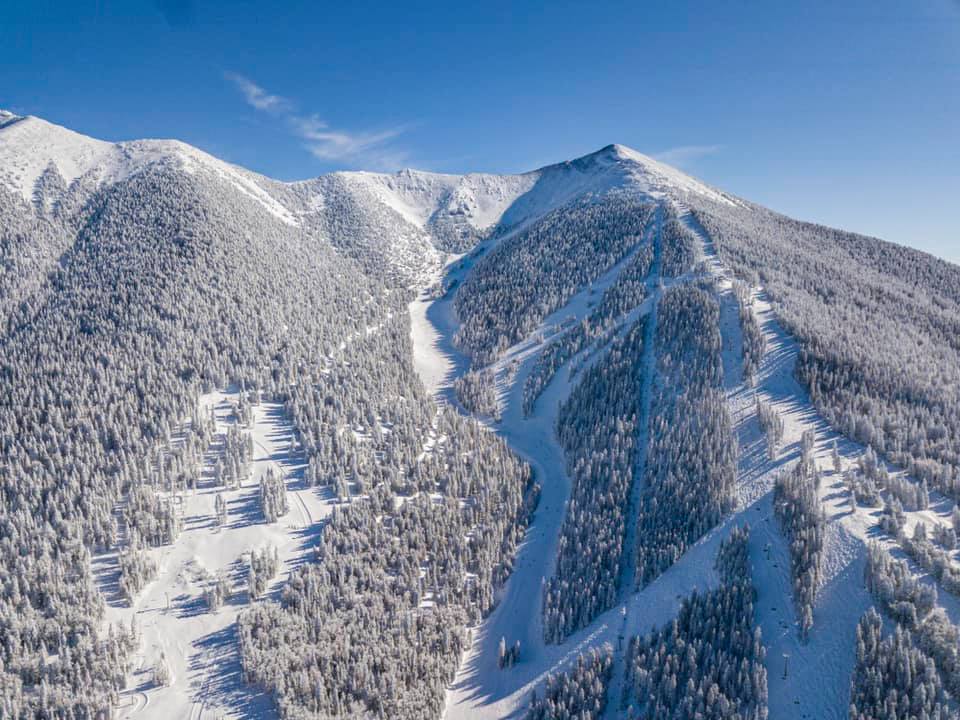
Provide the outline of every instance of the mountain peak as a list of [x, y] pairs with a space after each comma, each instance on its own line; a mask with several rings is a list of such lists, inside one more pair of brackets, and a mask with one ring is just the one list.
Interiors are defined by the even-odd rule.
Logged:
[[582, 160], [590, 158], [596, 159], [627, 160], [642, 163], [657, 163], [654, 159], [639, 152], [631, 147], [617, 143], [609, 144], [594, 152], [577, 159]]
[[673, 174], [685, 177], [689, 177], [686, 173], [651, 156], [640, 152], [626, 145], [615, 143], [604, 146], [598, 150], [571, 162], [590, 160], [603, 160], [615, 162], [627, 162], [642, 166], [648, 170], [662, 174]]
[[622, 144], [610, 144], [594, 152], [575, 159], [548, 166], [535, 171], [541, 178], [554, 176], [564, 187], [576, 187], [579, 192], [601, 193], [621, 189], [640, 193], [655, 199], [695, 194], [723, 204], [737, 203], [732, 197], [673, 167]]
[[601, 153], [608, 154], [623, 158], [627, 158], [640, 155], [640, 153], [625, 145], [614, 143], [606, 146], [597, 152]]

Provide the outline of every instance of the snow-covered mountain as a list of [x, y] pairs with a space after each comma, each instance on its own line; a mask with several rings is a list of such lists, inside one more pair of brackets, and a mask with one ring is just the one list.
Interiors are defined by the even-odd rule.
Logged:
[[716, 202], [733, 202], [732, 198], [674, 169], [621, 145], [611, 145], [587, 156], [518, 175], [472, 174], [454, 176], [406, 169], [396, 173], [338, 172], [305, 181], [282, 183], [225, 162], [177, 140], [145, 140], [111, 143], [88, 137], [35, 117], [20, 117], [4, 111], [0, 119], [0, 185], [40, 208], [56, 201], [50, 187], [73, 194], [78, 205], [92, 194], [159, 164], [185, 173], [211, 176], [228, 183], [238, 196], [257, 204], [288, 225], [308, 227], [364, 261], [383, 263], [411, 285], [423, 279], [424, 269], [437, 268], [441, 251], [464, 252], [495, 229], [512, 229], [583, 196], [600, 199], [611, 192], [629, 192], [660, 199], [672, 193], [695, 193]]
[[414, 719], [733, 717], [737, 718], [955, 718], [960, 688], [960, 268], [912, 249], [780, 216], [620, 145], [519, 175], [340, 172], [292, 183], [274, 181], [174, 140], [104, 143], [36, 118], [0, 112], [0, 656], [0, 717], [317, 717]]
[[230, 183], [237, 191], [257, 203], [286, 223], [295, 224], [295, 218], [262, 187], [270, 182], [255, 174], [225, 162], [184, 143], [172, 140], [145, 140], [111, 143], [91, 138], [35, 117], [17, 117], [6, 111], [0, 130], [0, 184], [19, 194], [28, 202], [33, 202], [42, 190], [40, 186], [45, 173], [55, 171], [68, 189], [76, 187], [89, 194], [126, 179], [152, 166], [163, 165], [179, 169], [186, 173], [205, 172], [213, 173]]

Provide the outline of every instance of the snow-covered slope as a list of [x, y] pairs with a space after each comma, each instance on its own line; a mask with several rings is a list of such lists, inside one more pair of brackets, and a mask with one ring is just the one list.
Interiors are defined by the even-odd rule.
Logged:
[[609, 192], [624, 191], [659, 199], [692, 193], [699, 194], [714, 202], [733, 203], [736, 199], [683, 173], [623, 145], [610, 145], [598, 151], [578, 159], [547, 166], [527, 173], [508, 175], [474, 173], [463, 175], [440, 174], [406, 169], [393, 174], [361, 172], [335, 173], [351, 188], [363, 187], [379, 202], [395, 211], [411, 224], [428, 231], [443, 221], [456, 221], [477, 231], [487, 231], [498, 225], [507, 228], [521, 224], [584, 196], [599, 198]]
[[[240, 390], [204, 389], [198, 409], [212, 412], [216, 438], [206, 443], [198, 482], [180, 494], [183, 533], [150, 552], [159, 563], [158, 576], [125, 606], [113, 590], [120, 568], [118, 547], [94, 555], [95, 580], [110, 604], [107, 618], [143, 621], [120, 716], [267, 716], [273, 708], [265, 696], [254, 709], [241, 682], [235, 619], [248, 609], [242, 592], [226, 607], [207, 613], [199, 600], [213, 574], [224, 573], [240, 589], [248, 551], [269, 540], [288, 571], [309, 560], [327, 518], [376, 496], [368, 490], [448, 443], [412, 372], [391, 379], [389, 371], [412, 359], [429, 394], [467, 414], [457, 382], [469, 371], [488, 371], [500, 414], [476, 417], [530, 464], [540, 485], [538, 505], [503, 584], [486, 588], [497, 598], [488, 615], [468, 615], [473, 633], [457, 667], [450, 652], [434, 689], [447, 687], [446, 718], [518, 718], [550, 674], [567, 670], [582, 651], [608, 643], [615, 648], [606, 717], [621, 717], [619, 700], [628, 689], [626, 639], [674, 618], [685, 595], [716, 587], [715, 553], [734, 525], [750, 524], [749, 557], [757, 593], [753, 621], [763, 631], [770, 718], [846, 718], [856, 654], [856, 619], [875, 602], [862, 583], [865, 549], [873, 539], [897, 557], [920, 522], [943, 530], [953, 525], [954, 500], [928, 490], [923, 463], [884, 465], [890, 476], [927, 501], [903, 512], [904, 538], [882, 528], [880, 507], [861, 503], [850, 490], [867, 447], [840, 434], [822, 397], [798, 380], [797, 363], [811, 352], [811, 289], [831, 295], [827, 305], [877, 312], [902, 277], [918, 277], [901, 296], [918, 303], [884, 329], [929, 324], [923, 342], [898, 342], [899, 348], [923, 347], [944, 377], [925, 409], [933, 413], [956, 385], [947, 348], [956, 336], [960, 281], [951, 269], [907, 265], [878, 242], [822, 235], [809, 227], [796, 236], [770, 237], [780, 221], [752, 226], [766, 212], [622, 145], [611, 145], [584, 157], [516, 175], [339, 172], [289, 184], [268, 179], [174, 140], [104, 142], [38, 119], [0, 111], [0, 314], [17, 332], [5, 340], [5, 397], [25, 388], [19, 401], [0, 404], [5, 427], [27, 426], [31, 442], [14, 457], [31, 458], [45, 444], [84, 459], [86, 434], [64, 442], [46, 427], [63, 421], [46, 407], [51, 398], [82, 409], [79, 421], [105, 413], [130, 446], [140, 435], [117, 399], [101, 402], [100, 389], [129, 369], [166, 378], [150, 391], [172, 406], [166, 388], [197, 390], [195, 376], [227, 381], [215, 360], [239, 353], [230, 380], [267, 368], [278, 395], [260, 405], [242, 431], [254, 441], [251, 480], [279, 467], [295, 503], [278, 523], [261, 522], [256, 482], [226, 491], [211, 476], [226, 451], [226, 432], [240, 427]], [[722, 397], [738, 452], [729, 513], [686, 546], [669, 569], [638, 590], [636, 563], [623, 563], [615, 597], [561, 640], [544, 639], [543, 586], [555, 574], [567, 510], [596, 511], [571, 499], [573, 451], [557, 441], [559, 407], [638, 319], [649, 326], [635, 370], [648, 398], [658, 381], [656, 321], [666, 293], [703, 284], [717, 301]], [[796, 462], [804, 444], [823, 481], [815, 488], [825, 527], [812, 634], [802, 641], [791, 573], [791, 544], [778, 519], [772, 487], [779, 473]], [[482, 369], [457, 337], [469, 316], [455, 302], [490, 265], [508, 280], [481, 286], [476, 314], [486, 322], [508, 320], [513, 306], [491, 302], [497, 294], [543, 312]], [[559, 362], [532, 408], [525, 408], [527, 383], [550, 348], [591, 318], [613, 288], [609, 328]], [[610, 213], [593, 227], [578, 222], [617, 205], [627, 195], [626, 218], [655, 203], [645, 230], [622, 232], [623, 254], [575, 253], [611, 239]], [[854, 258], [836, 269], [839, 275], [877, 274], [877, 290], [849, 292], [849, 305], [822, 274], [831, 242]], [[312, 458], [339, 463], [353, 454], [353, 485], [319, 491], [298, 477]], [[522, 268], [545, 269], [529, 287], [562, 277], [557, 258], [588, 258], [589, 282], [571, 276], [522, 303], [517, 300]], [[939, 604], [960, 624], [960, 591], [912, 558], [910, 570], [922, 584], [942, 587]], [[68, 372], [32, 373], [37, 348], [74, 350], [67, 337], [85, 351], [66, 355]], [[635, 550], [646, 475], [636, 473], [623, 545]], [[398, 341], [406, 294], [396, 284], [421, 288], [410, 306], [412, 349]], [[782, 267], [793, 273], [813, 256], [819, 261], [802, 288], [776, 283]], [[648, 401], [641, 413], [637, 461], [645, 464], [654, 414]], [[781, 440], [769, 444], [760, 426], [760, 406], [782, 420]], [[956, 413], [925, 428], [926, 448], [946, 438]], [[760, 343], [755, 376], [744, 371], [750, 326]], [[846, 342], [867, 336], [864, 323], [837, 316]], [[606, 412], [570, 405], [585, 433]], [[519, 658], [503, 669], [497, 649], [502, 640], [520, 643]], [[148, 418], [174, 447], [186, 437], [185, 424], [171, 436], [158, 411]], [[335, 450], [324, 455], [295, 437], [306, 428]], [[683, 272], [664, 270], [668, 251], [679, 266], [685, 237], [693, 244]], [[162, 654], [173, 675], [164, 689], [151, 678]], [[230, 523], [215, 531], [219, 493], [230, 503]], [[652, 258], [641, 279], [630, 280], [630, 270], [647, 249]], [[385, 421], [398, 408], [424, 400], [418, 415]], [[422, 559], [408, 568], [425, 589], [431, 581]], [[939, 540], [951, 569], [960, 561], [955, 544]], [[471, 496], [455, 496], [449, 512], [475, 507]], [[44, 493], [72, 487], [51, 472]], [[437, 595], [414, 603], [416, 613], [441, 605]], [[412, 642], [380, 673], [388, 680]], [[358, 683], [344, 654], [344, 687]], [[398, 438], [387, 454], [370, 439]], [[359, 630], [357, 648], [381, 650]], [[85, 395], [71, 378], [94, 378]], [[873, 435], [862, 422], [845, 435]], [[465, 572], [473, 588], [483, 573]]]
[[227, 181], [243, 196], [260, 204], [271, 213], [288, 224], [295, 224], [295, 217], [263, 188], [270, 182], [246, 170], [222, 161], [187, 144], [173, 140], [143, 140], [115, 143], [94, 139], [32, 116], [20, 117], [5, 112], [5, 120], [0, 126], [0, 184], [22, 195], [27, 202], [32, 202], [42, 175], [52, 166], [68, 187], [81, 180], [88, 192], [121, 181], [151, 165], [161, 163], [173, 165], [189, 173], [210, 172]]
[[520, 174], [441, 174], [407, 169], [396, 173], [338, 172], [291, 184], [278, 182], [223, 161], [182, 142], [170, 140], [141, 140], [113, 143], [95, 139], [32, 116], [22, 117], [0, 110], [0, 184], [38, 207], [49, 207], [52, 202], [44, 176], [55, 171], [67, 189], [84, 197], [156, 164], [165, 164], [189, 173], [208, 173], [229, 183], [243, 201], [255, 202], [290, 226], [304, 225], [362, 261], [382, 263], [406, 283], [419, 284], [439, 266], [439, 251], [464, 252], [493, 230], [517, 227], [581, 197], [599, 199], [611, 192], [637, 193], [655, 199], [695, 192], [714, 202], [735, 202], [731, 197], [623, 145], [611, 145], [587, 156]]
[[[757, 314], [767, 347], [755, 385], [743, 379], [741, 351], [743, 342], [729, 269], [719, 262], [713, 244], [682, 203], [672, 202], [678, 214], [702, 245], [698, 253], [716, 284], [721, 307], [723, 383], [740, 448], [735, 510], [716, 528], [710, 531], [652, 584], [635, 592], [627, 590], [619, 603], [558, 645], [542, 641], [540, 584], [549, 574], [569, 487], [554, 430], [558, 405], [576, 381], [575, 373], [561, 367], [529, 418], [521, 414], [522, 390], [531, 363], [570, 324], [569, 317], [581, 321], [602, 289], [612, 281], [621, 267], [578, 293], [493, 365], [502, 390], [502, 419], [493, 428], [532, 464], [544, 483], [539, 511], [497, 609], [475, 629], [474, 639], [448, 692], [444, 718], [522, 718], [532, 693], [541, 692], [548, 677], [570, 669], [581, 653], [607, 643], [616, 648], [614, 670], [605, 718], [630, 717], [619, 709], [625, 662], [622, 641], [674, 618], [683, 596], [717, 585], [713, 564], [718, 544], [739, 523], [754, 527], [749, 548], [758, 597], [754, 613], [765, 642], [770, 718], [845, 718], [856, 649], [856, 622], [872, 601], [863, 584], [863, 560], [869, 540], [879, 539], [896, 552], [896, 543], [877, 532], [878, 509], [851, 506], [840, 473], [831, 468], [831, 447], [838, 446], [844, 471], [853, 467], [865, 448], [840, 436], [815, 410], [809, 395], [792, 374], [799, 346], [780, 326], [772, 303], [759, 288], [751, 292], [751, 311]], [[772, 486], [778, 473], [797, 460], [803, 432], [813, 433], [815, 462], [826, 480], [818, 492], [828, 517], [820, 597], [816, 605], [817, 629], [808, 643], [799, 640], [791, 590], [789, 543], [784, 539], [773, 511]], [[432, 391], [455, 402], [451, 388], [458, 368], [466, 365], [448, 340], [456, 330], [447, 298], [423, 298], [411, 307], [418, 370], [431, 380]], [[757, 419], [756, 398], [770, 402], [786, 421], [785, 441], [775, 457], [768, 457]], [[522, 638], [522, 661], [505, 671], [496, 662], [499, 638]], [[907, 512], [907, 522], [948, 523], [952, 503], [938, 499], [935, 512]], [[702, 189], [674, 185], [667, 167], [665, 174], [641, 180], [662, 183], [647, 192], [662, 192], [665, 200]], [[633, 311], [646, 315], [656, 303], [657, 290]], [[460, 281], [470, 266], [459, 266], [448, 271]], [[666, 281], [667, 285], [692, 281], [690, 276]], [[664, 281], [650, 277], [652, 289]], [[784, 669], [785, 658], [789, 658], [789, 675]]]
[[102, 176], [113, 174], [120, 161], [116, 147], [109, 143], [91, 138], [33, 117], [20, 117], [4, 112], [4, 122], [0, 127], [0, 183], [20, 193], [28, 201], [32, 201], [36, 184], [43, 173], [52, 163], [67, 184], [93, 170]]
[[548, 166], [529, 174], [535, 178], [533, 185], [506, 210], [501, 219], [501, 224], [511, 228], [568, 203], [580, 197], [589, 196], [599, 199], [608, 193], [620, 191], [632, 193], [658, 200], [693, 193], [701, 195], [715, 202], [734, 203], [733, 198], [698, 181], [693, 178], [625, 146], [614, 144], [579, 159]]
[[380, 201], [395, 210], [411, 223], [423, 228], [443, 217], [461, 217], [466, 224], [477, 230], [487, 230], [498, 222], [506, 211], [521, 196], [531, 190], [538, 180], [538, 172], [512, 175], [476, 174], [458, 175], [440, 174], [406, 169], [393, 174], [358, 172], [339, 173], [350, 182], [367, 186]]

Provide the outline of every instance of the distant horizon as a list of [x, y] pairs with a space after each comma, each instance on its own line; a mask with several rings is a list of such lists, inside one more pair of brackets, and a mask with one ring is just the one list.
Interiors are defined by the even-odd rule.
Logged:
[[592, 5], [556, 4], [546, 7], [496, 0], [481, 7], [450, 6], [432, 1], [402, 7], [361, 0], [346, 7], [291, 0], [279, 7], [219, 0], [133, 0], [118, 6], [97, 0], [38, 1], [0, 6], [0, 108], [40, 117], [96, 138], [173, 138], [271, 178], [289, 182], [338, 170], [518, 173], [587, 154], [614, 140], [742, 197], [787, 215], [908, 245], [960, 264], [960, 237], [951, 208], [960, 192], [960, 146], [955, 123], [960, 114], [960, 4], [955, 0], [922, 0], [908, 5], [890, 0], [854, 0], [841, 6], [821, 0], [799, 6], [737, 2], [717, 6], [700, 0], [642, 6], [617, 0]]

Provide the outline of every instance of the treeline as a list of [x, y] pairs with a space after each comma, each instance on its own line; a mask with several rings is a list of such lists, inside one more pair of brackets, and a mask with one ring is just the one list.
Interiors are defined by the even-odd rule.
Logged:
[[120, 593], [131, 605], [139, 592], [145, 585], [156, 577], [157, 567], [156, 563], [145, 549], [136, 544], [118, 551], [119, 585]]
[[960, 569], [954, 562], [949, 551], [936, 545], [928, 538], [926, 525], [921, 521], [915, 525], [912, 537], [906, 535], [901, 524], [896, 535], [898, 543], [905, 552], [909, 556], [934, 577], [943, 589], [953, 595], [960, 597]]
[[[42, 288], [61, 255], [68, 250], [73, 241], [75, 232], [73, 217], [82, 201], [78, 194], [66, 191], [65, 182], [55, 167], [49, 167], [37, 182], [45, 184], [50, 192], [37, 192], [42, 208], [32, 208], [19, 193], [6, 186], [0, 187], [0, 280], [0, 326], [5, 327], [12, 312], [16, 310], [20, 303]], [[55, 193], [59, 196], [55, 202], [50, 202], [45, 198]]]
[[748, 556], [749, 528], [735, 528], [717, 551], [716, 567], [722, 583], [717, 589], [692, 595], [684, 600], [676, 619], [646, 636], [631, 638], [628, 658], [626, 695], [627, 717], [646, 720], [665, 718], [741, 718], [745, 720], [764, 720], [768, 715], [767, 673], [764, 664], [765, 654], [760, 627], [754, 624], [753, 607], [755, 594]]
[[457, 379], [453, 385], [458, 399], [468, 411], [500, 421], [500, 412], [494, 371], [489, 368], [477, 371], [469, 371]]
[[228, 579], [222, 575], [217, 575], [205, 590], [203, 595], [204, 601], [211, 612], [217, 612], [232, 596], [233, 592]]
[[414, 287], [428, 275], [431, 269], [439, 266], [439, 255], [434, 246], [450, 249], [463, 246], [453, 236], [452, 230], [430, 223], [429, 231], [414, 226], [395, 209], [388, 206], [366, 182], [360, 181], [352, 173], [330, 173], [302, 182], [272, 185], [270, 189], [282, 197], [284, 204], [292, 209], [306, 225], [313, 238], [327, 238], [342, 255], [356, 261], [367, 278], [377, 278], [389, 287]]
[[[906, 561], [892, 558], [877, 542], [869, 542], [864, 574], [865, 584], [883, 611], [908, 633], [910, 642], [934, 661], [944, 685], [955, 698], [960, 694], [960, 630], [951, 622], [942, 608], [938, 606], [937, 590], [934, 586], [918, 582], [914, 577]], [[884, 698], [889, 694], [889, 688], [881, 686], [872, 692]]]
[[768, 460], [775, 460], [782, 444], [785, 429], [785, 423], [777, 410], [769, 403], [756, 396], [756, 406], [758, 422], [766, 440]]
[[653, 212], [653, 205], [631, 197], [609, 195], [603, 203], [579, 202], [553, 211], [514, 237], [505, 241], [479, 260], [456, 294], [455, 309], [461, 324], [455, 339], [457, 345], [472, 356], [475, 366], [486, 366], [511, 345], [530, 334], [547, 315], [561, 307], [586, 284], [595, 280], [627, 255], [642, 239], [643, 232]]
[[820, 476], [810, 462], [802, 461], [787, 472], [783, 472], [777, 477], [774, 490], [774, 509], [783, 533], [789, 545], [793, 591], [796, 604], [801, 638], [806, 640], [813, 625], [813, 606], [820, 582], [825, 526], [825, 516], [818, 495]]
[[[249, 474], [249, 465], [253, 457], [253, 439], [250, 433], [241, 431], [238, 425], [234, 424], [229, 426], [225, 435], [222, 455], [217, 458], [214, 464], [213, 473], [215, 482], [230, 488], [237, 488]], [[238, 414], [238, 421], [242, 422], [241, 418]]]
[[289, 509], [289, 505], [285, 480], [283, 476], [274, 471], [274, 467], [268, 467], [265, 473], [261, 476], [259, 490], [259, 503], [266, 522], [271, 523], [276, 522], [278, 518], [286, 514]]
[[576, 667], [557, 676], [548, 675], [542, 698], [533, 692], [530, 706], [523, 720], [600, 720], [607, 704], [606, 693], [613, 670], [613, 650], [608, 643], [601, 648], [594, 648], [578, 657]]
[[781, 322], [801, 343], [796, 375], [808, 387], [817, 409], [840, 431], [906, 469], [914, 476], [958, 500], [960, 496], [960, 345], [960, 268], [924, 253], [871, 238], [792, 220], [757, 207], [721, 207], [693, 197], [694, 213], [716, 243], [721, 260], [742, 279], [757, 277], [776, 305]]
[[756, 382], [756, 376], [766, 348], [766, 341], [752, 308], [751, 287], [740, 281], [735, 281], [733, 286], [738, 305], [738, 311], [742, 336], [743, 368], [744, 382], [749, 386], [754, 386]]
[[559, 368], [591, 343], [601, 344], [606, 341], [622, 316], [640, 304], [646, 296], [646, 280], [650, 274], [655, 258], [655, 250], [652, 243], [644, 243], [635, 252], [618, 274], [616, 279], [605, 291], [601, 301], [584, 320], [568, 330], [542, 350], [537, 357], [524, 385], [523, 410], [525, 417], [530, 415], [536, 402]]
[[589, 623], [597, 614], [615, 605], [623, 562], [633, 562], [632, 551], [623, 556], [629, 499], [637, 465], [637, 426], [642, 410], [644, 333], [648, 320], [644, 317], [598, 361], [589, 368], [559, 412], [556, 431], [565, 453], [572, 489], [560, 535], [555, 576], [547, 582], [544, 591], [544, 638], [546, 642], [558, 642]]
[[[127, 640], [103, 640], [103, 602], [90, 576], [90, 553], [121, 550], [122, 591], [131, 597], [151, 574], [141, 547], [173, 541], [179, 527], [170, 496], [196, 484], [199, 459], [210, 443], [209, 420], [195, 410], [198, 395], [233, 384], [284, 403], [308, 458], [311, 483], [336, 485], [349, 504], [323, 533], [331, 560], [300, 571], [282, 609], [268, 602], [283, 623], [307, 626], [339, 649], [328, 653], [338, 669], [323, 673], [329, 697], [343, 697], [344, 716], [360, 694], [368, 706], [389, 705], [388, 717], [436, 715], [441, 685], [455, 667], [464, 624], [487, 610], [505, 577], [535, 498], [528, 470], [480, 428], [448, 418], [439, 429], [451, 438], [423, 462], [416, 462], [435, 414], [411, 366], [406, 306], [410, 295], [365, 275], [307, 228], [286, 225], [203, 166], [187, 174], [175, 163], [158, 163], [62, 212], [44, 203], [44, 219], [0, 226], [0, 252], [37, 252], [13, 263], [28, 270], [21, 278], [3, 277], [16, 302], [1, 302], [3, 332], [0, 336], [0, 528], [0, 683], [4, 717], [106, 717], [125, 681]], [[296, 636], [276, 635], [277, 657], [292, 657], [292, 670], [274, 684], [253, 653], [243, 658], [249, 676], [276, 692], [286, 715], [301, 715], [312, 690], [290, 689], [285, 678], [312, 680], [314, 649], [303, 651]], [[292, 601], [320, 566], [332, 572], [329, 595], [337, 613]], [[244, 475], [249, 443], [237, 432], [231, 436], [220, 482], [232, 482]], [[378, 605], [394, 603], [397, 578], [413, 584], [422, 601], [380, 614]], [[417, 624], [434, 629], [419, 635], [439, 641], [443, 652], [418, 642]], [[3, 218], [32, 212], [29, 207], [2, 207]], [[379, 680], [358, 691], [355, 678], [370, 673]], [[207, 600], [214, 607], [228, 594], [225, 586]], [[379, 505], [356, 498], [367, 493], [382, 498]], [[370, 587], [366, 594], [352, 594], [355, 581]]]
[[[304, 475], [308, 485], [331, 486], [341, 499], [364, 494], [373, 483], [388, 482], [396, 493], [413, 494], [421, 488], [420, 474], [407, 472], [416, 462], [436, 411], [425, 395], [413, 370], [409, 356], [410, 340], [402, 336], [407, 322], [405, 314], [396, 310], [390, 319], [384, 318], [377, 333], [363, 334], [333, 360], [320, 359], [308, 376], [310, 381], [298, 383], [289, 388], [285, 405], [303, 448], [308, 465]], [[433, 477], [423, 477], [422, 488], [432, 487]]]
[[259, 551], [255, 549], [250, 552], [247, 580], [249, 596], [251, 600], [256, 600], [263, 596], [270, 582], [275, 576], [279, 569], [279, 556], [276, 546], [269, 546]]
[[[537, 496], [528, 467], [518, 462], [499, 439], [448, 409], [438, 417], [412, 366], [408, 317], [395, 305], [373, 333], [361, 333], [340, 352], [324, 353], [287, 391], [286, 407], [307, 457], [306, 479], [310, 484], [331, 486], [347, 503], [338, 507], [326, 525], [317, 552], [318, 562], [296, 570], [281, 595], [281, 604], [265, 603], [240, 617], [243, 676], [273, 692], [284, 718], [311, 712], [347, 717], [369, 714], [401, 719], [436, 716], [465, 644], [465, 625], [475, 623], [491, 608], [496, 589], [505, 581]], [[424, 454], [424, 444], [431, 429], [445, 440]]]
[[898, 625], [891, 636], [883, 638], [882, 621], [875, 609], [871, 608], [861, 619], [857, 628], [857, 659], [852, 678], [849, 717], [853, 720], [946, 720], [955, 716], [946, 704], [940, 679], [932, 659], [916, 647], [909, 633]]
[[918, 482], [911, 481], [906, 474], [890, 473], [884, 463], [879, 460], [873, 448], [868, 447], [864, 453], [859, 457], [855, 467], [848, 470], [845, 476], [845, 483], [854, 490], [858, 503], [873, 507], [879, 505], [879, 488], [886, 489], [891, 497], [896, 499], [901, 505], [911, 510], [926, 510], [929, 506], [929, 491], [925, 479]]
[[[157, 164], [76, 204], [44, 205], [44, 217], [0, 227], [0, 244], [37, 260], [23, 276], [3, 278], [15, 303], [3, 303], [0, 342], [0, 471], [4, 501], [0, 506], [0, 576], [7, 579], [0, 588], [0, 685], [18, 689], [3, 713], [11, 717], [38, 717], [56, 710], [62, 717], [106, 715], [124, 681], [124, 647], [101, 641], [103, 602], [93, 584], [89, 564], [90, 551], [115, 550], [119, 537], [139, 535], [144, 544], [166, 543], [176, 536], [178, 520], [162, 496], [194, 484], [196, 457], [177, 458], [170, 450], [171, 430], [196, 411], [196, 398], [204, 391], [243, 379], [265, 387], [294, 346], [327, 346], [355, 321], [362, 324], [368, 315], [364, 300], [374, 297], [374, 287], [328, 248], [309, 241], [236, 195], [226, 184], [202, 170], [190, 176], [172, 165]], [[148, 572], [132, 543], [123, 552], [124, 593], [132, 596]], [[115, 508], [127, 496], [129, 533], [119, 533]], [[8, 206], [3, 217], [30, 215], [30, 208]], [[207, 445], [196, 418], [198, 438], [187, 454]]]
[[123, 516], [127, 530], [131, 538], [130, 545], [137, 547], [143, 543], [150, 546], [157, 546], [172, 543], [177, 539], [182, 528], [182, 522], [174, 506], [174, 501], [172, 495], [160, 496], [153, 485], [134, 484], [129, 491], [123, 511]]
[[673, 277], [678, 277], [692, 271], [699, 255], [700, 242], [696, 235], [679, 220], [672, 208], [667, 205], [662, 205], [664, 216], [660, 229], [661, 257], [661, 275], [668, 278]]
[[637, 523], [637, 576], [640, 584], [647, 584], [675, 562], [692, 543], [717, 524], [722, 516], [733, 508], [736, 458], [736, 444], [722, 389], [721, 338], [719, 328], [719, 306], [711, 290], [693, 283], [667, 288], [657, 306], [655, 331], [656, 379], [650, 408], [644, 477], [644, 488]]

